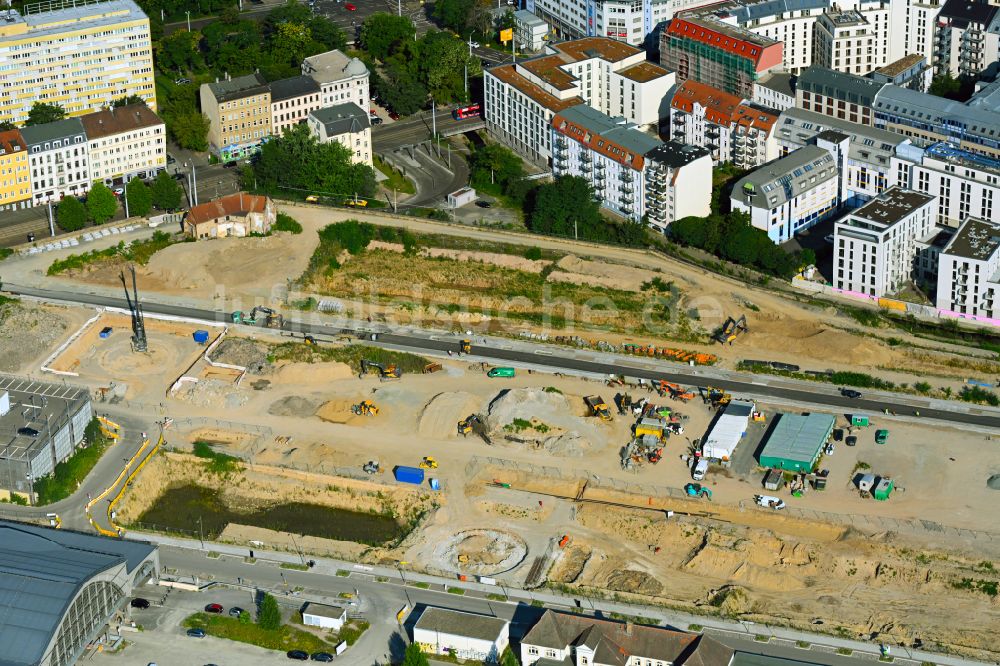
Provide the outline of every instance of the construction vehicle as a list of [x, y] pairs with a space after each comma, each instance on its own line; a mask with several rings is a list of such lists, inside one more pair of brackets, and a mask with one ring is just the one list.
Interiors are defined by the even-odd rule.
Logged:
[[428, 374], [440, 371], [443, 367], [440, 363], [434, 362], [426, 364], [423, 370], [423, 374]]
[[647, 435], [651, 436], [659, 440], [665, 439], [665, 430], [667, 422], [663, 419], [647, 417], [643, 417], [634, 425], [634, 435], [638, 440]]
[[888, 429], [877, 429], [875, 435], [875, 443], [879, 445], [883, 445], [887, 443], [890, 433]]
[[751, 414], [751, 418], [753, 422], [766, 423], [766, 418], [763, 412], [758, 410], [759, 411], [755, 411]]
[[370, 400], [364, 400], [359, 403], [352, 405], [351, 410], [354, 415], [376, 416], [379, 412], [379, 408]]
[[675, 383], [667, 382], [664, 380], [659, 380], [658, 383], [654, 383], [654, 387], [661, 396], [669, 395], [670, 399], [686, 402], [694, 398], [695, 394], [693, 392], [687, 391], [682, 387]]
[[733, 397], [728, 393], [721, 389], [713, 387], [706, 387], [702, 393], [704, 402], [711, 405], [714, 408], [720, 408], [729, 404]]
[[313, 336], [309, 334], [305, 334], [303, 337], [303, 343], [309, 346], [314, 346], [318, 344], [316, 340]]
[[420, 468], [425, 469], [438, 469], [438, 464], [434, 457], [429, 456], [424, 456], [419, 466]]
[[743, 315], [737, 320], [729, 316], [713, 337], [717, 341], [721, 344], [732, 344], [740, 334], [749, 332], [745, 315]]
[[614, 397], [614, 402], [618, 410], [619, 415], [625, 415], [631, 407], [632, 402], [631, 398], [628, 394], [616, 393]]
[[602, 397], [594, 395], [595, 396], [587, 396], [583, 399], [590, 409], [592, 414], [606, 421], [612, 421], [612, 415], [608, 406]]
[[569, 544], [570, 540], [570, 536], [568, 535], [563, 535], [558, 544], [560, 548], [564, 548]]
[[497, 367], [491, 369], [487, 372], [487, 376], [491, 378], [510, 378], [514, 377], [516, 373], [514, 368], [506, 367]]
[[684, 490], [689, 497], [704, 498], [710, 500], [712, 499], [712, 491], [698, 483], [689, 483], [685, 485]]
[[471, 339], [463, 339], [460, 343], [460, 353], [465, 354], [471, 354]]
[[376, 474], [380, 472], [380, 464], [376, 461], [372, 460], [364, 464], [362, 468], [364, 472], [372, 475]]
[[232, 324], [244, 324], [254, 326], [258, 323], [257, 314], [265, 314], [264, 325], [269, 328], [283, 328], [283, 315], [277, 313], [273, 310], [264, 306], [255, 306], [248, 314], [241, 311], [234, 311], [231, 315]]
[[465, 436], [482, 426], [482, 422], [478, 414], [473, 414], [458, 422], [458, 434]]
[[399, 367], [395, 364], [383, 365], [363, 358], [360, 363], [361, 367], [359, 378], [362, 378], [373, 370], [378, 372], [382, 380], [393, 379], [398, 379], [402, 376]]

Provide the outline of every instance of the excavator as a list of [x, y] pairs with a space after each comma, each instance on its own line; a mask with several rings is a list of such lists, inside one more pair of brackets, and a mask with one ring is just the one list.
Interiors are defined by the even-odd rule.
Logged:
[[264, 325], [269, 328], [283, 328], [283, 315], [269, 308], [262, 306], [255, 306], [249, 313], [245, 314], [241, 311], [234, 311], [231, 315], [232, 324], [245, 324], [253, 326], [257, 325], [257, 314], [265, 314]]
[[362, 400], [361, 402], [351, 406], [352, 413], [356, 415], [377, 416], [379, 412], [379, 408], [371, 400]]
[[472, 414], [457, 423], [457, 433], [465, 437], [472, 432], [480, 436], [487, 445], [492, 443], [488, 434], [487, 428], [482, 418], [479, 414]]
[[680, 385], [662, 380], [657, 381], [659, 382], [654, 382], [654, 387], [657, 391], [659, 395], [664, 396], [668, 394], [674, 400], [678, 400], [683, 402], [687, 402], [695, 397], [694, 393], [685, 390]]
[[366, 359], [362, 359], [360, 364], [362, 369], [358, 378], [362, 378], [374, 369], [378, 372], [382, 380], [393, 379], [399, 379], [401, 376], [401, 371], [396, 364], [383, 365]]
[[732, 396], [721, 389], [713, 387], [707, 387], [702, 390], [703, 399], [706, 404], [710, 404], [714, 408], [720, 408], [729, 404], [732, 400]]
[[715, 340], [721, 344], [732, 344], [740, 334], [749, 332], [746, 317], [744, 314], [737, 320], [729, 316], [717, 333], [713, 336]]

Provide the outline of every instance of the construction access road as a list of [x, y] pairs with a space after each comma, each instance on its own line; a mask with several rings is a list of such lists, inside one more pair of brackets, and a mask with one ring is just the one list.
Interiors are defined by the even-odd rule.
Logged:
[[[476, 335], [470, 356], [486, 361], [556, 372], [562, 371], [608, 377], [617, 376], [648, 381], [663, 379], [671, 382], [699, 386], [711, 385], [733, 393], [735, 397], [768, 396], [799, 403], [846, 410], [850, 413], [893, 413], [958, 424], [1000, 429], [1000, 410], [951, 401], [913, 398], [885, 392], [871, 392], [854, 399], [843, 396], [838, 388], [830, 385], [696, 367], [682, 366], [652, 359], [627, 357], [481, 336]], [[419, 353], [441, 355], [458, 349], [458, 335], [416, 330], [402, 331], [356, 322], [345, 325], [331, 325], [301, 322], [286, 318], [281, 331], [318, 336], [352, 335], [369, 344]], [[124, 298], [88, 293], [43, 289], [4, 283], [0, 287], [8, 293], [47, 301], [126, 309], [128, 305]], [[153, 301], [144, 298], [142, 304], [145, 312], [209, 322], [229, 322], [232, 313]]]

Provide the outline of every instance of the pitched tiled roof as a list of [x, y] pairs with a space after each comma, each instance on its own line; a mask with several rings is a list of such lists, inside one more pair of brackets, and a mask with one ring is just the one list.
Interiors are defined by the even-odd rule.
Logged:
[[737, 126], [745, 128], [755, 128], [761, 130], [766, 134], [770, 133], [773, 127], [779, 118], [779, 114], [746, 103], [741, 103], [737, 108], [733, 120]]
[[18, 129], [4, 131], [0, 132], [0, 150], [3, 150], [4, 154], [9, 154], [17, 152], [25, 152], [26, 148], [26, 142]]
[[125, 106], [97, 111], [79, 117], [89, 140], [136, 130], [162, 124], [164, 123], [155, 113], [144, 104], [133, 104]]
[[674, 17], [669, 23], [666, 30], [669, 34], [694, 40], [759, 63], [765, 48], [778, 43], [774, 39], [759, 35], [748, 30], [727, 24], [712, 17], [690, 17], [684, 18]]
[[556, 112], [584, 103], [583, 99], [578, 96], [567, 99], [559, 99], [545, 91], [539, 86], [532, 83], [516, 71], [514, 65], [503, 65], [497, 67], [489, 68], [488, 73], [503, 82], [510, 85], [542, 106]]
[[706, 118], [711, 122], [721, 125], [729, 125], [737, 114], [737, 110], [743, 103], [743, 99], [738, 96], [712, 87], [706, 84], [688, 79], [677, 89], [671, 102], [671, 107], [687, 113], [692, 113], [695, 102], [705, 108]]
[[267, 197], [239, 192], [216, 199], [212, 201], [194, 206], [188, 213], [185, 221], [189, 224], [198, 224], [207, 222], [227, 216], [244, 216], [250, 212], [262, 213], [267, 207]]
[[645, 160], [644, 155], [657, 147], [661, 142], [625, 122], [624, 118], [612, 118], [586, 105], [579, 105], [556, 114], [553, 118], [552, 124], [556, 131], [585, 145], [591, 150], [606, 156], [621, 164], [636, 170], [642, 170]]

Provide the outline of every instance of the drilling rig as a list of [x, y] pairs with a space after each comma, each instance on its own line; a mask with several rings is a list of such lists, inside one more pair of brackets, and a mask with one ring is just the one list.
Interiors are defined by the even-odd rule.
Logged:
[[138, 295], [134, 265], [129, 265], [132, 281], [132, 295], [130, 295], [128, 284], [123, 270], [120, 275], [131, 315], [132, 329], [133, 334], [131, 340], [133, 352], [148, 352], [148, 344], [144, 324], [144, 320]]

